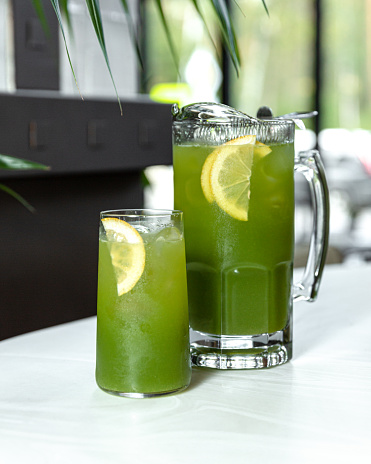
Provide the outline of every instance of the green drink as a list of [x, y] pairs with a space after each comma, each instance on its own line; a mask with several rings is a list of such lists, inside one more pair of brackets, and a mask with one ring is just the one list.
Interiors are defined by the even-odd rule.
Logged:
[[97, 383], [103, 390], [123, 396], [138, 397], [147, 397], [176, 392], [185, 388], [190, 383], [189, 330], [184, 243], [182, 231], [182, 212], [159, 212], [144, 210], [140, 212], [120, 211], [103, 213], [100, 230], [99, 251], [97, 319], [97, 351], [96, 374]]
[[[250, 369], [270, 367], [286, 363], [292, 356], [292, 302], [299, 299], [312, 301], [316, 298], [325, 261], [328, 239], [328, 191], [322, 163], [318, 152], [314, 150], [294, 155], [295, 122], [283, 117], [274, 119], [269, 108], [260, 108], [259, 113], [263, 119], [252, 118], [228, 106], [212, 103], [199, 103], [180, 108], [173, 106], [173, 151], [175, 206], [184, 210], [188, 287], [191, 333], [191, 358], [194, 365], [222, 369]], [[301, 282], [293, 285], [294, 223], [294, 170], [301, 171], [309, 182], [313, 201], [313, 228], [307, 265]]]
[[292, 357], [292, 281], [294, 242], [294, 124], [290, 121], [263, 121], [249, 117], [225, 105], [201, 103], [175, 110], [173, 128], [173, 153], [175, 205], [184, 211], [188, 290], [190, 316], [192, 361], [195, 365], [224, 369], [239, 369], [269, 367], [287, 362]]
[[[269, 145], [270, 152], [261, 156], [262, 147], [256, 145], [252, 157], [248, 209], [248, 220], [240, 220], [233, 217], [221, 208], [215, 201], [209, 202], [201, 186], [202, 170], [206, 160], [217, 148], [208, 146], [174, 146], [175, 206], [184, 210], [189, 296], [190, 322], [192, 329], [203, 333], [232, 336], [271, 333], [285, 329], [289, 321], [291, 302], [291, 280], [294, 243], [294, 151], [292, 143]], [[229, 147], [225, 145], [220, 151], [228, 151]]]

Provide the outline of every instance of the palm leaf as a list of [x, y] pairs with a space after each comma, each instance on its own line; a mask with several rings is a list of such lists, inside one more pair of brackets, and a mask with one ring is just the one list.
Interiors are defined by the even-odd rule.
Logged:
[[158, 9], [163, 27], [165, 32], [168, 43], [173, 60], [178, 74], [179, 76], [179, 58], [176, 51], [176, 47], [175, 46], [171, 35], [170, 30], [164, 10], [162, 4], [161, 0], [155, 0], [155, 3]]
[[[9, 170], [24, 170], [37, 169], [46, 170], [50, 168], [42, 164], [10, 156], [0, 154], [0, 169]], [[18, 201], [31, 212], [34, 212], [35, 210], [23, 197], [10, 188], [3, 184], [0, 184], [0, 190], [1, 190], [10, 195]]]
[[[224, 43], [238, 75], [240, 66], [240, 56], [237, 42], [228, 6], [225, 0], [210, 0], [213, 7], [219, 20]], [[119, 104], [120, 110], [122, 115], [122, 108], [115, 83], [110, 66], [104, 36], [102, 19], [100, 9], [99, 0], [85, 0], [95, 32], [106, 62]], [[65, 17], [69, 27], [72, 32], [71, 21], [68, 11], [68, 0], [50, 0], [56, 14], [60, 27], [70, 65], [77, 88], [78, 84], [69, 53], [62, 20], [61, 11]], [[179, 59], [170, 30], [161, 0], [155, 0], [155, 1], [166, 36], [172, 57], [178, 74], [179, 74]], [[129, 25], [129, 32], [136, 51], [137, 57], [142, 68], [144, 67], [138, 37], [135, 30], [134, 22], [130, 13], [127, 0], [120, 0], [124, 11], [126, 13]], [[195, 8], [199, 15], [216, 50], [218, 50], [213, 40], [205, 18], [201, 11], [197, 0], [191, 0]], [[43, 21], [43, 13], [41, 0], [32, 0], [39, 15], [41, 21]], [[268, 9], [265, 0], [261, 0], [267, 14], [269, 15]], [[238, 6], [237, 0], [234, 0], [237, 6]]]
[[269, 17], [269, 13], [265, 0], [262, 0], [263, 5], [266, 12]]
[[[263, 6], [268, 16], [269, 16], [269, 13], [265, 0], [262, 0]], [[237, 0], [234, 0], [234, 2], [236, 6], [240, 11], [243, 15], [243, 12]]]
[[64, 30], [61, 14], [59, 3], [59, 0], [50, 0], [58, 20], [64, 43], [69, 63], [72, 71], [76, 86], [82, 98], [82, 96], [78, 86], [76, 77], [72, 63], [70, 55], [68, 49], [67, 42]]
[[73, 34], [72, 23], [68, 8], [68, 0], [60, 0], [60, 10], [63, 17], [65, 18], [70, 34]]
[[49, 167], [39, 163], [9, 156], [0, 154], [0, 169], [9, 170], [28, 170], [33, 169], [44, 170], [48, 170]]
[[198, 14], [204, 25], [206, 31], [212, 44], [213, 44], [215, 50], [218, 54], [218, 48], [212, 36], [205, 17], [202, 12], [200, 8], [197, 0], [192, 0], [192, 2]]
[[122, 115], [122, 108], [115, 83], [110, 66], [104, 36], [102, 19], [99, 4], [99, 0], [85, 0], [95, 32], [103, 54], [115, 91], [118, 101], [121, 113]]
[[240, 61], [240, 57], [236, 38], [229, 10], [225, 0], [211, 0], [212, 4], [217, 15], [219, 20], [223, 37], [224, 42], [231, 58], [233, 64], [235, 68], [237, 75], [239, 74]]
[[0, 190], [1, 190], [10, 195], [18, 201], [31, 212], [35, 212], [35, 208], [31, 205], [20, 195], [10, 188], [3, 184], [0, 184]]
[[32, 0], [32, 3], [40, 22], [44, 31], [45, 36], [49, 38], [50, 36], [50, 30], [49, 25], [47, 21], [43, 5], [41, 0]]
[[136, 52], [137, 58], [142, 69], [144, 69], [144, 63], [142, 55], [138, 37], [136, 31], [135, 25], [126, 0], [120, 0], [128, 21], [129, 31], [130, 36], [134, 47]]

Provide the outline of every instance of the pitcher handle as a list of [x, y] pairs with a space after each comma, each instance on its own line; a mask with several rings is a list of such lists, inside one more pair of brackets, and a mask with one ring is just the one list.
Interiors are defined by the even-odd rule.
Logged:
[[295, 156], [295, 170], [302, 173], [309, 183], [313, 210], [313, 225], [307, 262], [302, 279], [293, 286], [293, 300], [297, 301], [301, 300], [314, 301], [317, 297], [318, 292], [327, 254], [329, 235], [329, 193], [323, 165], [319, 152], [315, 150], [300, 152]]

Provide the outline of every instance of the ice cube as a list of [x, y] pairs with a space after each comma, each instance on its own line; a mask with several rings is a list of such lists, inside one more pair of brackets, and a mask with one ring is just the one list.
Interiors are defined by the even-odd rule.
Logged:
[[155, 240], [156, 242], [167, 241], [175, 241], [180, 240], [182, 239], [182, 235], [178, 228], [174, 227], [165, 227], [157, 234]]
[[152, 228], [148, 225], [149, 226], [145, 226], [141, 224], [133, 224], [133, 226], [140, 234], [144, 234], [152, 232], [153, 228]]

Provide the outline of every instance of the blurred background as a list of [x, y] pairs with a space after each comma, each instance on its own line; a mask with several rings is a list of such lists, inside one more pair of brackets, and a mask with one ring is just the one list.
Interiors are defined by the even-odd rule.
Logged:
[[[296, 133], [296, 151], [317, 147], [322, 154], [330, 188], [331, 208], [329, 264], [361, 265], [371, 259], [371, 0], [342, 0], [341, 8], [336, 0], [267, 0], [268, 16], [260, 0], [225, 1], [232, 15], [241, 56], [241, 68], [238, 76], [222, 44], [222, 38], [211, 2], [198, 2], [208, 25], [207, 30], [191, 0], [161, 0], [175, 51], [171, 50], [156, 0], [129, 0], [131, 19], [123, 13], [121, 0], [103, 0], [101, 7], [110, 64], [123, 109], [121, 116], [111, 79], [94, 32], [84, 0], [68, 0], [71, 28], [64, 28], [78, 86], [74, 79], [56, 17], [49, 0], [42, 1], [49, 29], [45, 32], [31, 0], [0, 0], [0, 152], [44, 163], [52, 168], [47, 172], [0, 172], [0, 181], [23, 195], [37, 210], [32, 215], [12, 198], [0, 192], [3, 222], [0, 233], [0, 312], [1, 316], [0, 339], [50, 325], [95, 314], [98, 216], [100, 210], [142, 206], [164, 208], [173, 206], [171, 143], [171, 103], [176, 102], [181, 105], [198, 101], [214, 101], [228, 104], [253, 116], [261, 105], [270, 106], [276, 115], [297, 111], [319, 110], [318, 118], [305, 121], [307, 129]], [[296, 266], [304, 266], [312, 222], [309, 192], [299, 173], [296, 182]], [[141, 67], [132, 43], [132, 30], [136, 32], [143, 59]], [[174, 53], [178, 57], [179, 67], [174, 64]]]

